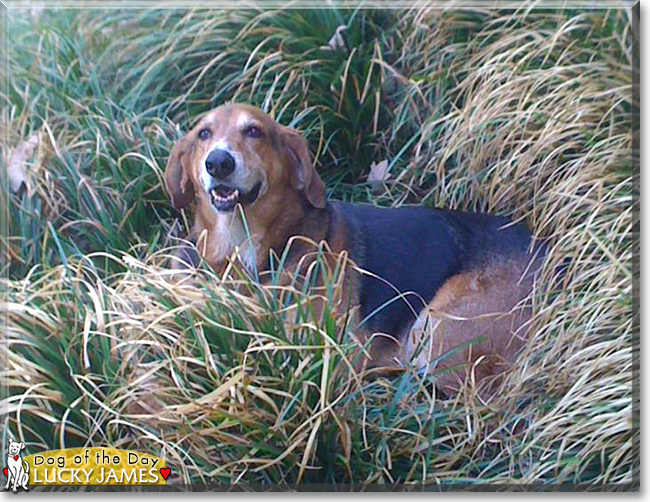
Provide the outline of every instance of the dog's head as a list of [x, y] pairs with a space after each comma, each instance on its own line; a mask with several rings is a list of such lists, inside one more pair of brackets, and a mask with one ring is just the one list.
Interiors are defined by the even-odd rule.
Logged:
[[165, 175], [167, 189], [176, 208], [182, 209], [195, 199], [201, 199], [204, 205], [209, 204], [216, 213], [232, 212], [239, 203], [243, 206], [264, 206], [266, 200], [278, 205], [289, 190], [300, 193], [311, 206], [323, 209], [326, 204], [324, 184], [313, 167], [307, 143], [297, 131], [280, 125], [259, 109], [248, 105], [230, 104], [216, 108], [203, 117], [189, 133], [175, 144], [168, 162]]
[[16, 456], [20, 454], [21, 450], [25, 448], [25, 444], [23, 442], [19, 442], [15, 441], [11, 438], [9, 438], [8, 453], [9, 456]]

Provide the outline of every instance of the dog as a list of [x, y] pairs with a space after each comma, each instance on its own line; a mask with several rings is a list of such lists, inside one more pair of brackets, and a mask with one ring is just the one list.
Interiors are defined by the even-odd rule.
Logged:
[[9, 442], [7, 458], [7, 482], [5, 486], [5, 490], [9, 489], [10, 484], [13, 480], [12, 492], [17, 492], [17, 488], [22, 487], [25, 491], [29, 491], [27, 484], [29, 480], [29, 464], [21, 459], [21, 451], [25, 448], [25, 444], [22, 442], [17, 442], [10, 438], [9, 437]]
[[[366, 345], [364, 369], [403, 369], [411, 365], [421, 372], [435, 373], [437, 386], [445, 393], [457, 392], [470, 375], [476, 382], [492, 379], [492, 384], [508, 369], [527, 340], [531, 309], [529, 298], [542, 261], [544, 248], [535, 242], [524, 224], [514, 224], [507, 218], [479, 213], [420, 207], [383, 208], [326, 200], [326, 187], [313, 165], [307, 141], [298, 131], [281, 125], [261, 110], [245, 104], [227, 104], [210, 111], [173, 147], [165, 170], [165, 186], [177, 211], [195, 205], [192, 237], [198, 247], [181, 250], [180, 258], [194, 266], [201, 255], [215, 270], [222, 270], [234, 259], [249, 270], [269, 271], [271, 255], [281, 256], [295, 236], [326, 243], [333, 254], [346, 252], [360, 271], [347, 284], [350, 307], [357, 307], [361, 321], [356, 340]], [[291, 245], [286, 264], [296, 266], [307, 253], [305, 246]]]

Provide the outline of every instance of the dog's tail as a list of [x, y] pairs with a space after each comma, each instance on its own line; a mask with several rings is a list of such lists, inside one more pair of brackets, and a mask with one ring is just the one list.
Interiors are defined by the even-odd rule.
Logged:
[[24, 465], [24, 472], [27, 473], [29, 472], [29, 463], [25, 460], [23, 460], [21, 459]]

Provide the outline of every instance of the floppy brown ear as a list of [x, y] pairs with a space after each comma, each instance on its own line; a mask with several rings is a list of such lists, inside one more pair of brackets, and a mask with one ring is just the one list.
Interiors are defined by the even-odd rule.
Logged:
[[294, 188], [303, 192], [311, 205], [317, 208], [326, 208], [326, 190], [325, 185], [313, 166], [307, 142], [299, 132], [293, 129], [286, 127], [282, 127], [282, 141], [293, 163], [291, 175], [291, 183]]
[[188, 173], [187, 166], [188, 151], [190, 144], [186, 138], [183, 138], [174, 145], [167, 164], [165, 174], [165, 182], [167, 190], [171, 198], [173, 206], [178, 210], [185, 208], [194, 198], [194, 188]]

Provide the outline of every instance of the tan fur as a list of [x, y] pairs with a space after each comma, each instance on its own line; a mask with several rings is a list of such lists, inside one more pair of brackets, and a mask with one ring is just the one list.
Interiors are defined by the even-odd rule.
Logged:
[[[509, 368], [526, 341], [528, 332], [527, 325], [531, 317], [530, 302], [526, 300], [533, 287], [533, 274], [529, 272], [529, 263], [523, 259], [492, 264], [482, 269], [453, 277], [444, 284], [429, 305], [419, 316], [409, 333], [405, 343], [400, 349], [399, 359], [404, 363], [414, 364], [418, 370], [436, 374], [438, 386], [445, 392], [450, 393], [457, 391], [469, 376], [475, 382], [482, 382], [487, 395], [493, 391], [501, 373]], [[458, 350], [464, 344], [469, 345]], [[482, 336], [485, 341], [478, 341]]]

